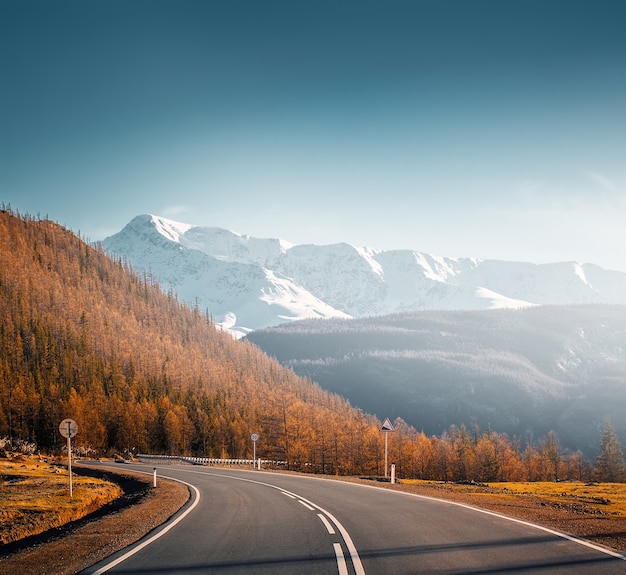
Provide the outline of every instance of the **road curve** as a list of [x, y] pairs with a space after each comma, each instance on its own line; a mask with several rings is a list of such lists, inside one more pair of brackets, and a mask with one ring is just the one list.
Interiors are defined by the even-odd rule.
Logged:
[[[306, 476], [189, 466], [165, 466], [158, 469], [158, 475], [183, 481], [191, 486], [193, 496], [189, 504], [170, 522], [138, 543], [84, 571], [84, 575], [123, 574], [263, 574], [416, 575], [497, 574], [626, 574], [626, 560], [619, 554], [557, 532], [459, 504], [373, 487]], [[132, 468], [151, 472], [152, 468], [140, 465]]]

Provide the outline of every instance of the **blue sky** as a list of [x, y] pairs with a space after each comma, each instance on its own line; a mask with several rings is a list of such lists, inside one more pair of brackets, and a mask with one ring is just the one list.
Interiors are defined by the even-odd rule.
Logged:
[[439, 255], [547, 262], [573, 260], [626, 271], [626, 2], [619, 0], [389, 0], [383, 1], [131, 0], [49, 1], [0, 0], [0, 200], [23, 213], [47, 216], [95, 241], [116, 232], [139, 213], [153, 213], [190, 223], [223, 227], [258, 237], [280, 237], [295, 243], [349, 243], [386, 249], [407, 248]]

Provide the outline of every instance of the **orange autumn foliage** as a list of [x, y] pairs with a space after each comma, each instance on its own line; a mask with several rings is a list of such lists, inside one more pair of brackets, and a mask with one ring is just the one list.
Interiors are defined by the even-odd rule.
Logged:
[[[173, 293], [165, 293], [148, 274], [137, 275], [126, 262], [111, 260], [105, 253], [54, 222], [16, 215], [9, 209], [0, 209], [0, 439], [31, 441], [42, 451], [60, 450], [65, 443], [58, 431], [58, 423], [69, 416], [77, 421], [80, 431], [74, 442], [79, 453], [98, 455], [135, 452], [249, 459], [252, 455], [251, 433], [258, 433], [257, 455], [265, 459], [286, 461], [289, 469], [335, 474], [384, 475], [384, 436], [377, 418], [351, 406], [346, 400], [293, 373], [246, 341], [237, 341], [216, 328], [208, 315], [179, 302]], [[389, 462], [396, 464], [397, 476], [448, 481], [524, 481], [592, 478], [593, 468], [578, 454], [561, 453], [554, 436], [522, 447], [517, 439], [493, 432], [453, 426], [440, 437], [427, 437], [397, 418], [389, 438]], [[620, 459], [616, 468], [623, 473]]]
[[234, 340], [217, 329], [208, 316], [179, 302], [172, 293], [166, 293], [147, 275], [138, 275], [123, 261], [115, 261], [55, 222], [13, 215], [8, 209], [0, 211], [0, 436], [35, 442], [41, 450], [57, 449], [64, 443], [58, 432], [58, 423], [68, 416], [78, 421], [77, 449], [98, 454], [132, 451], [250, 458], [252, 432], [261, 435], [257, 447], [264, 458], [286, 460], [295, 468], [315, 460], [326, 473], [341, 472], [347, 460], [351, 469], [367, 470], [367, 459], [354, 464], [353, 443], [345, 454], [343, 435], [353, 428], [377, 429], [377, 420], [350, 406], [348, 402], [286, 369], [248, 343]]

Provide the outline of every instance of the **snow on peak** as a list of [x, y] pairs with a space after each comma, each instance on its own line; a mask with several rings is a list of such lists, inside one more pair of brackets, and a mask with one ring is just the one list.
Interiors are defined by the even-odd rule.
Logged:
[[329, 245], [294, 244], [278, 239], [262, 239], [236, 233], [223, 228], [190, 225], [154, 215], [142, 215], [135, 218], [117, 234], [101, 242], [107, 252], [126, 258], [136, 270], [150, 271], [165, 289], [173, 289], [182, 300], [207, 310], [217, 323], [230, 332], [239, 335], [289, 320], [316, 317], [361, 317], [423, 310], [521, 308], [533, 305], [606, 303], [626, 305], [626, 273], [603, 270], [599, 267], [564, 262], [538, 265], [521, 262], [442, 257], [409, 250], [380, 250], [372, 248], [358, 248], [346, 242]]
[[173, 242], [180, 243], [182, 236], [196, 226], [179, 222], [158, 216], [150, 214], [151, 221], [154, 225], [156, 230], [162, 235]]

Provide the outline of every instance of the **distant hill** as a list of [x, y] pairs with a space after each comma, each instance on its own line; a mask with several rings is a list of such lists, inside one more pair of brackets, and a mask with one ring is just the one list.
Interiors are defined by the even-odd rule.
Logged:
[[526, 440], [544, 436], [551, 430], [556, 431], [565, 447], [591, 454], [597, 452], [599, 433], [609, 418], [622, 438], [626, 435], [626, 306], [602, 305], [579, 306], [547, 306], [516, 310], [418, 312], [354, 320], [302, 321], [253, 332], [246, 338], [261, 349], [298, 373], [317, 381], [323, 388], [346, 397], [355, 405], [380, 417], [401, 417], [410, 425], [429, 434], [440, 434], [452, 424], [489, 428]]
[[[147, 274], [135, 275], [126, 263], [114, 261], [61, 226], [0, 210], [0, 437], [35, 443], [40, 450], [59, 449], [64, 444], [57, 425], [66, 417], [76, 419], [79, 429], [75, 444], [79, 453], [152, 452], [240, 458], [252, 457], [251, 432], [260, 434], [256, 454], [265, 459], [287, 460], [291, 468], [313, 463], [322, 471], [372, 472], [379, 461], [366, 457], [355, 460], [352, 449], [370, 434], [379, 440], [378, 422], [337, 396], [284, 368], [252, 346], [216, 329], [208, 316], [162, 291]], [[355, 428], [363, 433], [354, 440]]]
[[139, 215], [121, 230], [101, 243], [105, 251], [130, 263], [136, 270], [149, 273], [166, 290], [171, 290], [182, 300], [207, 312], [217, 324], [239, 337], [251, 331], [306, 318], [360, 317], [426, 310], [477, 310], [501, 308], [521, 308], [539, 305], [607, 304], [626, 305], [626, 273], [606, 270], [595, 265], [566, 262], [538, 265], [522, 262], [440, 257], [410, 250], [384, 250], [356, 247], [346, 243], [330, 245], [294, 245], [284, 240], [255, 238], [219, 228], [195, 226], [152, 215]]

